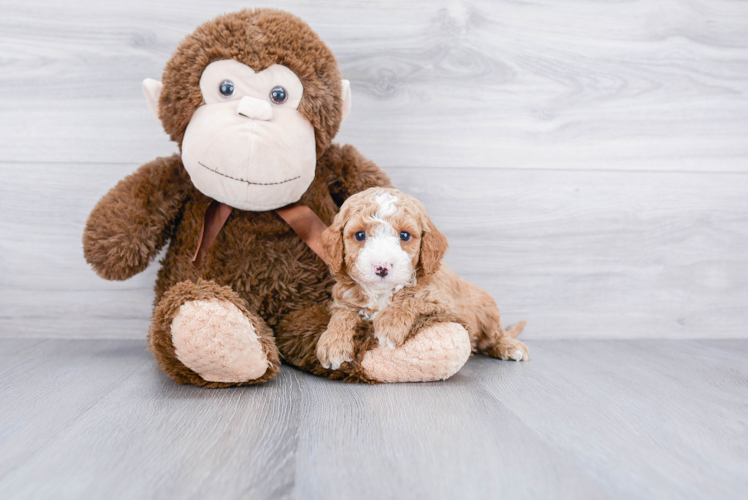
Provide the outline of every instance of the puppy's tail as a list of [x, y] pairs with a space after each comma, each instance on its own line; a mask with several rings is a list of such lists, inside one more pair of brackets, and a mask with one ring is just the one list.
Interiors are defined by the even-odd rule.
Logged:
[[527, 321], [525, 320], [510, 326], [504, 331], [509, 337], [515, 338], [522, 332], [525, 326]]

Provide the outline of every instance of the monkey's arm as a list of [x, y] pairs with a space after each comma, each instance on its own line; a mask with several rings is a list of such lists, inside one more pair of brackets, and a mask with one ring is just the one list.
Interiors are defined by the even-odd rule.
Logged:
[[371, 187], [392, 187], [389, 177], [373, 162], [364, 157], [357, 149], [349, 145], [341, 146], [333, 143], [319, 160], [327, 167], [328, 174], [327, 180], [330, 191], [337, 204], [341, 205], [350, 196]]
[[83, 235], [84, 256], [98, 275], [109, 280], [124, 280], [144, 270], [168, 239], [185, 200], [188, 186], [179, 155], [158, 158], [142, 166], [135, 172], [122, 180], [99, 201], [89, 216]]

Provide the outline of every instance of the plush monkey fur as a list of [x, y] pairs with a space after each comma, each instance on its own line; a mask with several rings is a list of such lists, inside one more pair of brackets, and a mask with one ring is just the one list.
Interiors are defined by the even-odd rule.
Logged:
[[[369, 332], [362, 329], [356, 337], [358, 358], [334, 372], [321, 368], [314, 355], [317, 337], [325, 330], [329, 317], [327, 305], [334, 282], [326, 266], [276, 213], [233, 210], [209, 251], [200, 270], [191, 263], [207, 206], [213, 201], [195, 188], [178, 154], [149, 162], [121, 181], [99, 201], [89, 217], [83, 237], [84, 255], [98, 275], [111, 280], [125, 280], [145, 269], [165, 244], [170, 241], [156, 284], [155, 310], [149, 336], [150, 347], [160, 367], [178, 383], [215, 387], [259, 383], [272, 378], [279, 369], [280, 358], [319, 375], [359, 382], [373, 382], [362, 366], [367, 349], [374, 347]], [[185, 131], [195, 110], [204, 103], [199, 86], [202, 71], [213, 61], [232, 59], [259, 71], [277, 63], [292, 69], [305, 88], [298, 110], [314, 127], [317, 156], [315, 178], [299, 202], [308, 206], [329, 226], [343, 201], [355, 193], [374, 186], [391, 186], [388, 177], [354, 148], [330, 143], [338, 130], [342, 118], [341, 76], [331, 51], [304, 22], [289, 14], [267, 8], [224, 15], [202, 25], [181, 43], [164, 70], [158, 108], [159, 117], [170, 137], [182, 147]], [[172, 339], [173, 320], [187, 301], [219, 301], [236, 306], [247, 319], [267, 360], [267, 369], [261, 377], [241, 382], [206, 380], [179, 360]]]

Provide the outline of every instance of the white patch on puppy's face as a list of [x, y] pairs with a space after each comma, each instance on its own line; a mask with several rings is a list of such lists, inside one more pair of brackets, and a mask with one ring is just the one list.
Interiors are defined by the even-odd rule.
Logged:
[[[369, 229], [357, 233], [365, 232], [365, 244], [358, 253], [355, 263], [355, 268], [351, 270], [351, 276], [366, 289], [378, 295], [385, 295], [381, 298], [384, 302], [389, 299], [390, 294], [413, 282], [415, 274], [412, 262], [413, 256], [408, 254], [401, 246], [401, 239], [399, 230], [393, 226], [392, 219], [398, 212], [397, 197], [387, 192], [383, 192], [376, 195], [374, 200], [378, 208], [375, 214], [369, 217], [363, 217]], [[375, 307], [380, 310], [384, 307]], [[387, 304], [376, 304], [380, 306]]]

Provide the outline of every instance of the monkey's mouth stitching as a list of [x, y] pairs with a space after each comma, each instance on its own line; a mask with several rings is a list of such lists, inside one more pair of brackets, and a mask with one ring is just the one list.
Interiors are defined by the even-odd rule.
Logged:
[[220, 172], [205, 165], [198, 161], [198, 164], [208, 170], [217, 174], [233, 180], [244, 182], [251, 185], [261, 185], [265, 186], [270, 185], [276, 185], [286, 183], [297, 179], [301, 177], [300, 175], [289, 179], [277, 182], [261, 183], [253, 182], [240, 178], [236, 178]]

